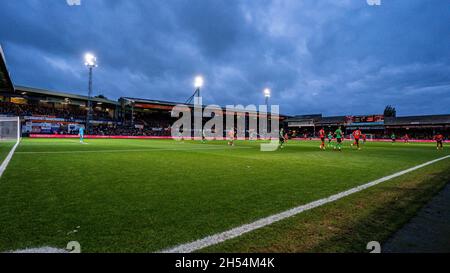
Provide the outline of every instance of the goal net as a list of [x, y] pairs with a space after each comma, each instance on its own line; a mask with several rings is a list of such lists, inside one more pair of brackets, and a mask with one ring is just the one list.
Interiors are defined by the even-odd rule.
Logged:
[[20, 127], [20, 121], [19, 117], [0, 117], [0, 141], [14, 141], [18, 142], [20, 139], [21, 132]]
[[369, 141], [373, 141], [375, 138], [376, 137], [372, 134], [366, 134], [366, 139]]
[[[373, 134], [363, 134], [363, 136], [360, 137], [360, 140], [364, 140], [364, 136], [365, 135], [365, 139], [368, 141], [372, 141], [376, 138], [375, 137]], [[350, 135], [351, 140], [354, 140], [354, 136], [352, 135]]]

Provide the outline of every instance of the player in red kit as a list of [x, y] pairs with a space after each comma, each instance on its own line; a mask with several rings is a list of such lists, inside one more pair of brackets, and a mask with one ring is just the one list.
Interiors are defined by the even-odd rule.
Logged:
[[437, 144], [437, 149], [439, 150], [443, 150], [443, 146], [444, 136], [442, 134], [438, 133], [434, 138], [436, 140]]
[[359, 128], [353, 132], [353, 136], [355, 141], [353, 145], [352, 143], [352, 146], [357, 146], [358, 150], [361, 150], [359, 140], [360, 142], [360, 139], [362, 135], [362, 133]]
[[319, 136], [321, 140], [321, 144], [320, 149], [324, 150], [326, 149], [325, 146], [325, 142], [326, 134], [324, 128], [321, 128], [320, 132], [319, 130]]
[[404, 138], [403, 138], [405, 143], [409, 143], [409, 135], [407, 134], [405, 134]]

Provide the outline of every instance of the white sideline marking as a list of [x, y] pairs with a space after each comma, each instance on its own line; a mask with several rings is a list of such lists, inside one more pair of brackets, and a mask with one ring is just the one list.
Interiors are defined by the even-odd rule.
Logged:
[[291, 209], [256, 221], [224, 232], [209, 236], [199, 240], [160, 251], [163, 253], [190, 253], [240, 236], [255, 230], [296, 215], [301, 213], [326, 204], [331, 203], [355, 193], [359, 192], [384, 182], [403, 175], [445, 159], [450, 158], [450, 155], [434, 160], [428, 162], [411, 168], [379, 179], [357, 187], [351, 189], [314, 202]]
[[40, 248], [34, 248], [18, 250], [6, 252], [6, 253], [17, 254], [64, 254], [69, 252], [67, 250], [50, 247], [42, 247]]
[[7, 156], [3, 162], [0, 166], [0, 178], [1, 178], [3, 174], [10, 162], [13, 156], [16, 149], [20, 143], [20, 140], [16, 142], [16, 143], [10, 151]]
[[[133, 152], [147, 152], [170, 151], [184, 151], [207, 150], [225, 150], [228, 148], [220, 147], [215, 148], [211, 147], [206, 147], [202, 148], [178, 148], [172, 149], [174, 148], [160, 149], [138, 149], [140, 150], [134, 149], [112, 150], [100, 150], [78, 151], [53, 151], [31, 152], [18, 152], [15, 154], [65, 154], [88, 153], [110, 153]], [[252, 147], [250, 147], [233, 147], [233, 149], [248, 149]]]

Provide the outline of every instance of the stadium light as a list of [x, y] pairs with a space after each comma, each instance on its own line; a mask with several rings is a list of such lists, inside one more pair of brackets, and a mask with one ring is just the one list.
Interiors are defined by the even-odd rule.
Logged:
[[265, 103], [267, 107], [267, 111], [269, 112], [269, 100], [271, 97], [271, 90], [268, 88], [264, 89], [264, 91]]
[[195, 91], [192, 96], [188, 98], [185, 104], [187, 104], [191, 103], [194, 98], [200, 98], [201, 96], [201, 88], [202, 88], [204, 84], [204, 80], [202, 76], [198, 75], [200, 76], [196, 76], [193, 83], [195, 88]]
[[203, 77], [199, 76], [198, 75], [195, 79], [194, 84], [195, 88], [200, 89], [202, 86], [203, 88], [204, 81]]
[[97, 60], [95, 56], [96, 55], [94, 55], [90, 53], [86, 53], [85, 56], [85, 65], [89, 68], [93, 67], [97, 67]]
[[91, 128], [90, 129], [90, 125], [92, 117], [92, 80], [93, 68], [97, 67], [97, 59], [94, 55], [90, 53], [86, 53], [85, 56], [85, 65], [89, 70], [89, 76], [88, 97], [88, 111], [86, 123], [86, 129], [87, 133], [89, 133]]
[[197, 95], [197, 97], [200, 98], [201, 96], [201, 91], [200, 91], [203, 86], [204, 82], [204, 80], [202, 76], [197, 76], [194, 81], [194, 85], [196, 89], [194, 95], [194, 97], [196, 93]]

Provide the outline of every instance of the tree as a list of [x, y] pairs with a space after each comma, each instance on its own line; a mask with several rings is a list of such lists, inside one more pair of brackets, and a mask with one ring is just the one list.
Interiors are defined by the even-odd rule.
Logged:
[[107, 97], [101, 94], [97, 96], [94, 97], [96, 98], [107, 99]]
[[394, 107], [390, 105], [389, 105], [385, 107], [384, 116], [387, 117], [396, 117], [397, 115], [397, 113], [395, 107]]

